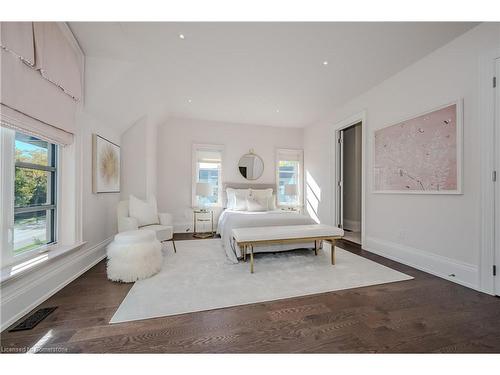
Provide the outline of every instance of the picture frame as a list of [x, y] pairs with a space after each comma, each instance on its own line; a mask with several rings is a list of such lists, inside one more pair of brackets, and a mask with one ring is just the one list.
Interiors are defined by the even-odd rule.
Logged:
[[[372, 192], [379, 194], [438, 194], [457, 195], [462, 194], [463, 176], [463, 98], [456, 100], [416, 115], [411, 116], [383, 128], [374, 131], [373, 142]], [[380, 134], [392, 128], [392, 139], [397, 143], [399, 148], [405, 150], [402, 154], [394, 155], [392, 164], [381, 162], [380, 152], [382, 145], [378, 143], [382, 139], [391, 141], [391, 136], [387, 135], [381, 137]], [[450, 108], [454, 108], [454, 142], [443, 141], [445, 137], [449, 135], [437, 128], [437, 124], [432, 124], [433, 118], [439, 119], [441, 113], [445, 112]], [[426, 144], [424, 140], [412, 143], [410, 134], [400, 134], [400, 139], [394, 138], [394, 127], [409, 124], [407, 131], [411, 131], [420, 120], [420, 126], [418, 130], [424, 133], [429, 130], [432, 135], [432, 145]], [[407, 182], [402, 189], [400, 183], [393, 183], [398, 179], [393, 177], [398, 170], [402, 181], [406, 177]], [[417, 164], [418, 175], [414, 176], [408, 171], [410, 166]], [[430, 119], [429, 125], [425, 124], [424, 118]], [[443, 143], [443, 147], [439, 149], [439, 142]], [[392, 183], [387, 182], [392, 178]]]
[[92, 134], [92, 166], [93, 174], [92, 189], [94, 194], [105, 193], [120, 193], [120, 179], [121, 165], [120, 146], [97, 134]]

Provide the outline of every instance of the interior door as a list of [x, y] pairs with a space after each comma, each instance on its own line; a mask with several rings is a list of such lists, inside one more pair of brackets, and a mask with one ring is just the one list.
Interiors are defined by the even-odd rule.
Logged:
[[495, 281], [495, 294], [500, 296], [500, 217], [500, 180], [499, 182], [500, 174], [500, 120], [500, 58], [495, 60], [496, 69], [495, 70], [496, 74], [495, 101], [495, 141], [495, 165], [494, 167], [496, 172], [495, 193], [495, 217], [494, 221], [495, 235], [494, 233], [496, 274]]
[[343, 228], [343, 212], [344, 208], [343, 195], [344, 166], [344, 130], [339, 130], [337, 138], [337, 179], [336, 183], [337, 195], [337, 225], [339, 228]]

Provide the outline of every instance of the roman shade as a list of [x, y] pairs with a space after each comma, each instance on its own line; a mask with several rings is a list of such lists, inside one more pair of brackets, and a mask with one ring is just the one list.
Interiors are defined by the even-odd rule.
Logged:
[[23, 133], [28, 134], [52, 143], [64, 146], [73, 143], [73, 134], [37, 120], [2, 104], [0, 104], [0, 125]]
[[67, 94], [76, 100], [80, 100], [82, 92], [81, 81], [81, 58], [79, 54], [68, 37], [58, 23], [52, 22], [34, 22], [35, 59], [35, 66], [44, 78], [61, 88]]
[[[76, 132], [75, 115], [82, 92], [83, 55], [66, 24], [53, 22], [41, 23], [0, 23], [2, 47], [0, 51], [0, 97], [2, 126], [12, 128], [58, 144], [68, 144], [72, 142], [74, 133]], [[31, 43], [29, 37], [31, 24]], [[34, 65], [28, 64], [30, 58]], [[33, 55], [29, 56], [30, 47]]]
[[4, 49], [14, 54], [25, 62], [32, 66], [35, 66], [35, 51], [34, 47], [33, 22], [2, 22], [0, 26], [0, 46]]
[[295, 161], [302, 162], [303, 152], [302, 150], [290, 149], [278, 149], [277, 152], [277, 160]]

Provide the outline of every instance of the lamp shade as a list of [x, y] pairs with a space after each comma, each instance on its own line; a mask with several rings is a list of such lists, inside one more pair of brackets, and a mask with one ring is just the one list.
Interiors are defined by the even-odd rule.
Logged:
[[209, 183], [198, 182], [196, 185], [196, 195], [198, 196], [207, 197], [211, 196], [213, 191], [212, 192], [211, 184]]
[[285, 195], [290, 196], [296, 196], [298, 191], [297, 186], [296, 184], [285, 184], [284, 189], [284, 191]]

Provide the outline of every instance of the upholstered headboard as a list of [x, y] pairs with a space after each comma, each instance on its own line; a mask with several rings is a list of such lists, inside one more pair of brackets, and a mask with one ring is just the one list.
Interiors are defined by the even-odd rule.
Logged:
[[273, 194], [277, 193], [276, 192], [276, 186], [275, 184], [253, 183], [224, 183], [223, 186], [222, 195], [222, 199], [223, 207], [227, 207], [227, 199], [226, 190], [227, 188], [240, 189], [267, 189], [271, 188], [273, 190]]

